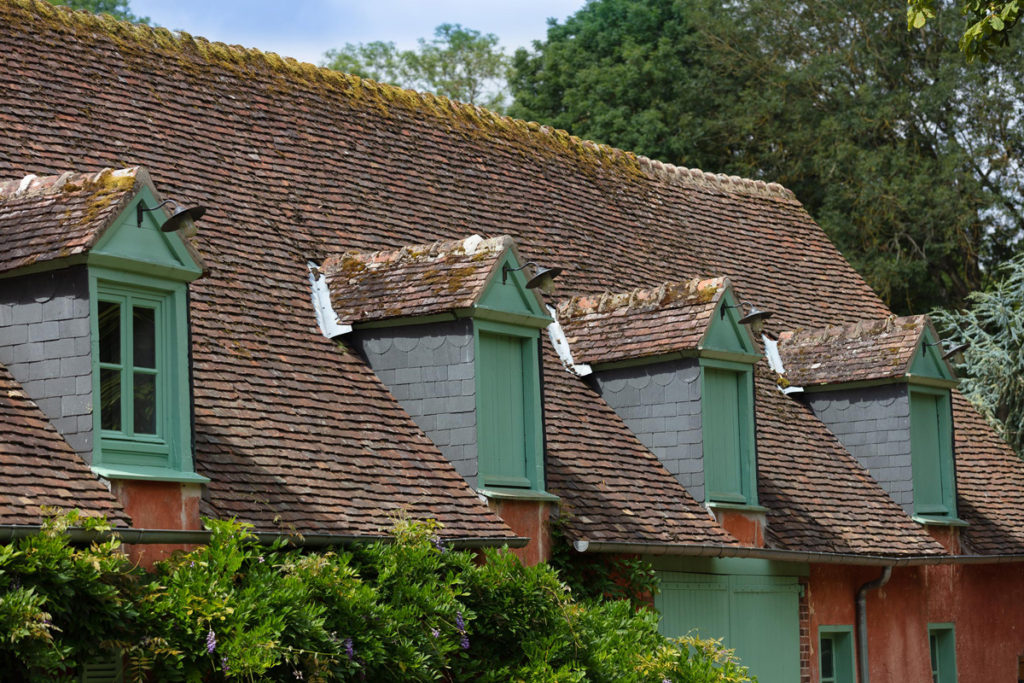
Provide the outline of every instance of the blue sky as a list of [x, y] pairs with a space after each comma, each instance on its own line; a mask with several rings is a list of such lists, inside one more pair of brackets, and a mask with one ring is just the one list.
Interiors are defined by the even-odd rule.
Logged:
[[212, 40], [252, 47], [318, 64], [327, 49], [353, 43], [381, 40], [394, 42], [400, 47], [414, 47], [418, 37], [430, 38], [437, 24], [448, 22], [500, 36], [502, 45], [510, 51], [545, 36], [548, 16], [562, 20], [585, 4], [583, 0], [292, 0], [288, 2], [264, 0], [130, 0], [133, 14], [149, 17], [156, 24]]

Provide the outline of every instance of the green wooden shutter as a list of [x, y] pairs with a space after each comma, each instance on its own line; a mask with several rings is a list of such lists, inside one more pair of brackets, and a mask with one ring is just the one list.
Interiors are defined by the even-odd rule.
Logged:
[[527, 431], [524, 386], [523, 339], [513, 336], [481, 332], [479, 336], [479, 349], [478, 370], [480, 374], [478, 385], [477, 419], [478, 425], [478, 459], [481, 479], [484, 486], [531, 487], [527, 465]]
[[951, 435], [946, 427], [948, 420], [942, 412], [948, 404], [942, 395], [918, 390], [910, 390], [912, 469], [914, 508], [916, 514], [931, 515], [948, 515], [952, 513], [952, 471]]
[[955, 647], [955, 636], [953, 624], [930, 624], [928, 629], [929, 635], [929, 644], [933, 683], [956, 683], [957, 677]]
[[659, 627], [662, 633], [671, 637], [679, 637], [694, 631], [702, 638], [727, 638], [729, 634], [729, 597], [727, 577], [712, 575], [661, 572], [660, 592], [655, 596], [655, 605], [662, 617]]
[[705, 374], [703, 386], [702, 415], [702, 430], [705, 474], [708, 500], [713, 501], [741, 503], [747, 502], [743, 492], [741, 458], [742, 426], [740, 411], [740, 375], [735, 372], [706, 366], [702, 369]]

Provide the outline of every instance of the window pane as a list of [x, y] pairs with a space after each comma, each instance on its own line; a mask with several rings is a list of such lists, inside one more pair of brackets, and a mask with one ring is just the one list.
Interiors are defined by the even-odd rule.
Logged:
[[834, 666], [833, 643], [832, 638], [824, 637], [820, 641], [821, 657], [821, 679], [834, 679], [835, 673]]
[[120, 431], [122, 427], [121, 416], [121, 371], [116, 369], [100, 369], [100, 397], [101, 429]]
[[139, 373], [137, 372], [134, 377], [134, 433], [139, 434], [156, 434], [156, 375]]
[[155, 309], [136, 306], [133, 310], [133, 349], [134, 367], [156, 368], [156, 352]]
[[98, 304], [98, 330], [100, 363], [121, 363], [120, 342], [121, 338], [120, 327], [120, 304], [101, 300]]

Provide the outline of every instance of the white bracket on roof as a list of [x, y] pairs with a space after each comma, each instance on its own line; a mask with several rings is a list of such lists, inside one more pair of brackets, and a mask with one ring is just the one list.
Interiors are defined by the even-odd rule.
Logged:
[[593, 370], [588, 364], [576, 364], [573, 360], [567, 339], [557, 319], [556, 309], [549, 305], [546, 308], [554, 321], [547, 326], [549, 337], [564, 366], [571, 372], [581, 377], [592, 374]]
[[[781, 381], [785, 379], [785, 370], [781, 356], [778, 350], [778, 342], [762, 333], [762, 339], [764, 346], [766, 357], [771, 368], [778, 375]], [[790, 385], [784, 386], [780, 383], [777, 387], [786, 395], [803, 392], [803, 387]]]
[[317, 264], [308, 261], [309, 275], [311, 286], [311, 297], [318, 325], [323, 335], [329, 339], [352, 331], [351, 325], [341, 323], [333, 309], [327, 284], [326, 279], [320, 272]]

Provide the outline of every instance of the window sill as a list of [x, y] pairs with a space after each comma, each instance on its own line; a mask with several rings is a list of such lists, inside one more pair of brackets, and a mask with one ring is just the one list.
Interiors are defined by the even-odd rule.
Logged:
[[767, 507], [742, 503], [718, 502], [713, 501], [706, 504], [709, 509], [714, 510], [725, 510], [754, 513], [767, 513]]
[[966, 527], [970, 525], [966, 522], [954, 517], [949, 518], [924, 516], [918, 515], [913, 515], [912, 518], [915, 522], [925, 525], [936, 526], [959, 527]]
[[167, 468], [155, 467], [119, 465], [115, 466], [105, 466], [99, 465], [91, 468], [96, 475], [109, 480], [139, 480], [204, 484], [210, 482], [208, 478], [193, 472], [184, 472]]
[[491, 487], [478, 489], [477, 493], [486, 498], [498, 500], [515, 500], [534, 501], [557, 502], [561, 499], [557, 496], [543, 491], [535, 490], [506, 488]]

